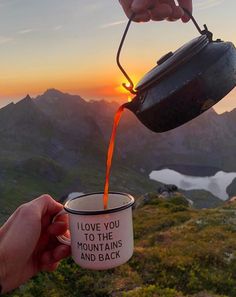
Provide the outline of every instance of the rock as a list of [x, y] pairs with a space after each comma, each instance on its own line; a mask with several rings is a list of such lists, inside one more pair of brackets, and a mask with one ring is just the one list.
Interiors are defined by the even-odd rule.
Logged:
[[226, 201], [226, 203], [234, 203], [236, 200], [236, 196], [235, 196], [231, 198]]
[[[164, 185], [158, 189], [158, 193], [164, 195], [162, 194], [166, 195], [168, 194], [166, 193], [171, 193], [176, 192], [178, 191], [178, 187], [175, 185], [169, 184], [165, 184], [167, 185]], [[164, 194], [165, 192], [166, 194]]]
[[158, 196], [164, 199], [167, 199], [171, 197], [172, 193], [171, 193], [167, 191], [164, 191]]
[[236, 195], [236, 177], [232, 182], [227, 188], [226, 191], [230, 198], [231, 197], [232, 197]]
[[193, 206], [192, 205], [188, 199], [182, 194], [178, 192], [174, 192], [170, 193], [166, 191], [161, 194], [155, 193], [147, 193], [136, 200], [134, 208], [136, 208], [134, 209], [140, 208], [147, 204], [158, 204], [158, 199], [160, 203], [161, 202], [165, 202], [165, 201], [169, 202], [174, 205], [183, 205], [187, 207]]
[[150, 203], [152, 200], [157, 199], [159, 198], [158, 194], [151, 193], [147, 193], [137, 199], [135, 202], [134, 208], [136, 209], [139, 208], [143, 207], [144, 205]]

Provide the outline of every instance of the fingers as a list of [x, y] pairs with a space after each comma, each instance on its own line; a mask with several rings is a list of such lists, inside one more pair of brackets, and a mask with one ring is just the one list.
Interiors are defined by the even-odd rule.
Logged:
[[131, 9], [131, 5], [133, 1], [134, 0], [119, 0], [119, 1], [122, 6], [122, 7], [128, 18], [130, 18], [133, 12]]
[[[47, 250], [42, 253], [40, 260], [40, 270], [43, 271], [53, 271], [58, 267], [59, 261], [69, 256], [71, 252], [71, 248], [69, 246], [63, 245], [60, 244], [57, 239], [56, 236], [62, 235], [68, 233], [68, 224], [67, 217], [63, 216], [60, 219], [60, 221], [56, 221], [49, 226], [46, 233], [51, 238], [50, 241], [47, 242]], [[49, 240], [49, 237], [47, 239]]]
[[157, 3], [154, 7], [150, 12], [151, 16], [151, 19], [155, 21], [160, 21], [166, 19], [170, 16], [171, 16], [173, 11], [171, 6], [166, 3]]
[[143, 13], [155, 5], [156, 0], [133, 0], [132, 4], [131, 5], [131, 9], [134, 13], [138, 14]]
[[[146, 22], [150, 20], [150, 14], [146, 8], [147, 7], [149, 7], [145, 3], [150, 2], [150, 0], [148, 1], [130, 0], [120, 0], [120, 4], [121, 4], [127, 17], [130, 18], [135, 11], [135, 17], [133, 20], [136, 22]], [[138, 6], [136, 1], [140, 2], [141, 5], [142, 3], [141, 9], [138, 2]], [[145, 2], [144, 4], [144, 9], [143, 6], [143, 2]], [[134, 4], [134, 7], [130, 7], [133, 6]]]
[[52, 272], [56, 270], [58, 268], [59, 264], [60, 263], [52, 263], [54, 264], [50, 264], [43, 266], [42, 267], [41, 271], [48, 272]]
[[[187, 9], [191, 14], [193, 9], [192, 3], [192, 0], [178, 0], [180, 6]], [[182, 17], [182, 21], [185, 23], [189, 21], [190, 20], [189, 16], [185, 13]]]
[[138, 22], [147, 22], [151, 20], [151, 16], [148, 10], [146, 13], [142, 13], [136, 14], [135, 19], [134, 17], [133, 21]]
[[71, 248], [69, 246], [61, 245], [57, 247], [53, 250], [52, 255], [53, 253], [53, 258], [56, 262], [60, 261], [65, 258], [69, 257], [71, 253]]
[[71, 252], [70, 246], [60, 245], [53, 249], [54, 250], [44, 252], [41, 258], [40, 265], [41, 266], [40, 270], [43, 271], [52, 271], [56, 269], [58, 265], [61, 260], [66, 258], [70, 256]]
[[45, 215], [45, 214], [54, 215], [61, 211], [63, 208], [63, 206], [59, 203], [54, 200], [50, 195], [45, 194], [37, 198], [31, 202], [30, 203], [34, 209], [35, 210], [41, 215], [41, 217]]
[[179, 6], [176, 5], [174, 0], [162, 0], [163, 3], [165, 3], [170, 6], [172, 11], [170, 15], [169, 13], [169, 16], [167, 16], [166, 20], [171, 21], [176, 21], [183, 17], [184, 13], [183, 9]]
[[181, 18], [183, 22], [189, 21], [189, 16], [185, 14], [181, 6], [182, 6], [192, 12], [192, 0], [178, 0], [179, 6], [176, 5], [175, 0], [119, 0], [127, 16], [130, 18], [133, 13], [135, 13], [134, 21], [139, 22], [145, 22], [151, 20], [158, 21], [166, 19], [169, 21], [175, 21]]
[[65, 234], [68, 229], [68, 224], [67, 222], [59, 221], [57, 222], [56, 222], [52, 224], [48, 227], [48, 233], [52, 235], [57, 236]]

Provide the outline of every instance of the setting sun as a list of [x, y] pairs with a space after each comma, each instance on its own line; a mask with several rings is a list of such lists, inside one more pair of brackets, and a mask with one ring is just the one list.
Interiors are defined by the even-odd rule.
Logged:
[[[124, 102], [133, 97], [121, 84], [125, 83], [128, 88], [128, 82], [117, 67], [115, 59], [120, 40], [125, 28], [126, 18], [118, 2], [106, 0], [98, 2], [91, 0], [92, 5], [85, 1], [79, 0], [77, 5], [69, 5], [63, 0], [57, 0], [57, 11], [55, 15], [55, 7], [47, 1], [26, 3], [26, 1], [2, 1], [0, 13], [2, 24], [2, 31], [0, 35], [0, 50], [1, 62], [0, 85], [1, 89], [0, 100], [0, 107], [10, 102], [19, 100], [29, 93], [32, 97], [43, 93], [47, 88], [55, 88], [68, 93], [78, 94], [86, 100], [104, 100]], [[191, 23], [184, 24], [180, 22], [171, 23], [167, 22], [150, 22], [145, 24], [133, 24], [128, 35], [124, 49], [121, 56], [121, 63], [135, 85], [149, 70], [155, 66], [155, 61], [169, 51], [174, 50], [193, 38], [197, 35]], [[194, 13], [200, 24], [206, 23], [213, 29], [215, 37], [235, 42], [235, 35], [232, 30], [235, 26], [235, 1], [227, 1], [227, 9], [223, 9], [223, 2], [219, 1], [212, 7], [195, 5]], [[235, 107], [235, 101], [225, 99], [219, 107], [222, 111], [231, 110]], [[12, 10], [16, 15], [11, 19], [6, 17]], [[38, 16], [40, 10], [44, 17], [44, 23]], [[229, 97], [235, 97], [235, 90]]]

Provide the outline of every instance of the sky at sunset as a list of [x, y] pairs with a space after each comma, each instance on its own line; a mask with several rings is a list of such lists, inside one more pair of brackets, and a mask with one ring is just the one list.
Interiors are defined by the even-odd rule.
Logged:
[[[115, 59], [117, 48], [126, 23], [126, 18], [117, 0], [0, 0], [0, 107], [12, 101], [16, 101], [24, 97], [28, 93], [33, 97], [44, 92], [47, 88], [54, 88], [74, 94], [79, 94], [86, 99], [104, 99], [125, 102], [128, 97], [119, 87], [124, 80], [122, 75], [116, 66]], [[185, 24], [180, 22], [170, 23], [165, 21], [136, 24], [132, 24], [122, 56], [122, 62], [136, 83], [150, 69], [163, 54], [176, 49], [184, 43], [197, 36], [198, 33], [191, 23]], [[219, 38], [236, 43], [236, 0], [194, 0], [194, 15], [200, 24], [207, 23], [209, 28], [214, 32], [215, 38]], [[218, 113], [236, 108], [236, 89], [215, 107]]]

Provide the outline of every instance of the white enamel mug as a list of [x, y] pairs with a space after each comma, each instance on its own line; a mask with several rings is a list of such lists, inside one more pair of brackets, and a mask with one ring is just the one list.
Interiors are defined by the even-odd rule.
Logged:
[[111, 192], [109, 195], [108, 209], [104, 209], [103, 198], [103, 193], [94, 193], [82, 195], [66, 202], [63, 211], [59, 213], [56, 217], [65, 214], [69, 214], [69, 223], [70, 239], [64, 236], [59, 236], [58, 239], [61, 243], [71, 246], [73, 260], [83, 268], [95, 270], [104, 270], [116, 267], [125, 263], [132, 257], [134, 244], [133, 239], [132, 207], [134, 203], [134, 199], [130, 194]]

